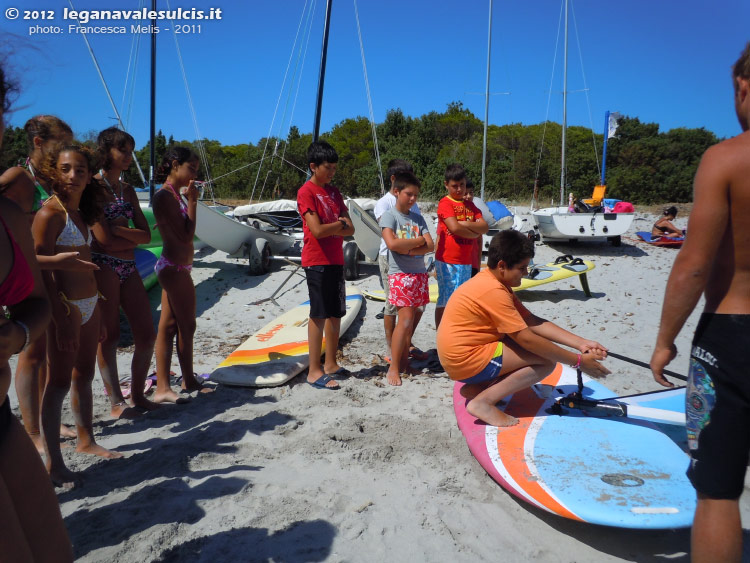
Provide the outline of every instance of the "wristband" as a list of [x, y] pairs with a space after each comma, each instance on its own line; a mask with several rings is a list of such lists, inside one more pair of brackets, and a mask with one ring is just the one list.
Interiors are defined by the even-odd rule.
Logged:
[[21, 321], [15, 320], [11, 320], [11, 322], [17, 325], [24, 330], [25, 336], [24, 344], [21, 349], [17, 353], [25, 351], [29, 347], [30, 343], [30, 331], [27, 325]]
[[571, 366], [572, 367], [576, 369], [580, 368], [582, 359], [582, 355], [581, 354], [577, 354], [577, 363], [573, 365], [572, 363]]
[[339, 219], [339, 221], [342, 225], [343, 228], [346, 229], [349, 227], [344, 219]]

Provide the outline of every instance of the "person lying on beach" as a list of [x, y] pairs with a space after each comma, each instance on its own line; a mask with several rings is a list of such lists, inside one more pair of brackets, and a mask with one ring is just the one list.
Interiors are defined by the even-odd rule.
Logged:
[[676, 217], [678, 211], [676, 206], [671, 206], [664, 209], [663, 214], [654, 224], [652, 228], [652, 237], [682, 238], [686, 235], [682, 230], [677, 228], [672, 222]]
[[[60, 449], [60, 430], [62, 403], [72, 384], [71, 404], [76, 424], [77, 442], [76, 451], [114, 459], [122, 455], [99, 446], [94, 439], [92, 382], [95, 374], [97, 344], [105, 334], [101, 326], [98, 303], [99, 295], [93, 271], [45, 270], [43, 274], [52, 309], [52, 321], [47, 332], [47, 379], [41, 405], [41, 425], [47, 465], [52, 481], [59, 486], [68, 486], [79, 481], [77, 474], [66, 468]], [[95, 222], [101, 211], [99, 204], [99, 183], [92, 180], [94, 169], [94, 156], [88, 148], [69, 144], [53, 155], [48, 176], [52, 177], [52, 195], [35, 216], [32, 228], [37, 255], [47, 256], [66, 251], [79, 252], [82, 259], [90, 261], [91, 225]]]
[[[440, 362], [452, 380], [464, 382], [461, 394], [469, 400], [466, 411], [487, 424], [500, 427], [516, 425], [518, 420], [496, 408], [501, 399], [538, 382], [552, 373], [558, 362], [578, 368], [591, 377], [603, 377], [611, 372], [598, 361], [607, 358], [607, 349], [597, 342], [585, 339], [531, 313], [514, 294], [511, 288], [519, 286], [534, 253], [533, 242], [516, 230], [503, 230], [493, 237], [488, 250], [488, 267], [456, 289], [447, 304], [437, 335], [437, 348]], [[570, 352], [557, 344], [574, 348], [578, 352]]]

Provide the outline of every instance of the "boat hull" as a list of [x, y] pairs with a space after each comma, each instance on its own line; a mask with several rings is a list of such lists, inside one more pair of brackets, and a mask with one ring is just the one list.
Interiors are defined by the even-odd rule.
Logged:
[[569, 213], [567, 207], [540, 208], [532, 213], [535, 228], [544, 240], [566, 240], [585, 239], [589, 240], [604, 239], [611, 239], [625, 234], [631, 226], [634, 217], [634, 213]]

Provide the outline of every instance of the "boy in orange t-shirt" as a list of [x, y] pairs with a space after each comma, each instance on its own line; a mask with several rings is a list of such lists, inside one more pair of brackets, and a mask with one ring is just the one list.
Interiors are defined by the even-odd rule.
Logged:
[[[607, 349], [599, 343], [575, 335], [551, 322], [536, 316], [523, 306], [511, 289], [519, 286], [534, 252], [533, 243], [519, 231], [505, 230], [494, 236], [488, 250], [488, 267], [457, 289], [447, 305], [437, 336], [437, 349], [441, 364], [452, 379], [463, 382], [462, 395], [470, 399], [466, 411], [492, 426], [512, 426], [519, 421], [495, 407], [501, 399], [538, 382], [550, 374], [558, 362], [568, 364], [593, 377], [602, 377], [610, 372], [596, 360], [606, 359]], [[569, 352], [556, 344], [560, 344], [576, 349], [579, 353]]]
[[472, 257], [476, 246], [476, 240], [488, 231], [488, 225], [482, 217], [482, 213], [473, 203], [464, 201], [466, 186], [466, 172], [460, 164], [452, 164], [447, 167], [445, 174], [445, 185], [449, 194], [440, 200], [437, 211], [438, 221], [435, 260], [435, 268], [438, 285], [438, 299], [435, 311], [436, 328], [439, 327], [443, 313], [449, 298], [458, 287], [471, 278]]

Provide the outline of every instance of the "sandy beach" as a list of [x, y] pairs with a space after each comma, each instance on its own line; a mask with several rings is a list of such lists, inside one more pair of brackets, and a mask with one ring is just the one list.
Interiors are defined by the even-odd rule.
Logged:
[[[576, 562], [688, 560], [689, 530], [635, 531], [586, 525], [544, 513], [506, 493], [480, 468], [457, 427], [452, 405], [452, 381], [436, 370], [434, 304], [430, 304], [413, 340], [419, 348], [433, 351], [429, 360], [413, 364], [424, 372], [404, 380], [402, 388], [385, 384], [385, 348], [380, 303], [366, 300], [358, 317], [341, 341], [339, 362], [354, 374], [334, 393], [305, 385], [305, 372], [281, 387], [263, 389], [218, 387], [214, 393], [192, 398], [190, 404], [166, 407], [132, 421], [112, 421], [100, 377], [95, 380], [95, 429], [101, 445], [125, 453], [125, 458], [107, 461], [63, 450], [67, 466], [82, 473], [84, 485], [71, 491], [57, 490], [63, 514], [78, 561], [505, 561]], [[517, 294], [533, 312], [628, 357], [649, 361], [655, 339], [664, 289], [677, 249], [652, 247], [636, 239], [634, 231], [649, 230], [657, 216], [639, 211], [620, 248], [604, 243], [536, 245], [536, 263], [545, 263], [564, 253], [594, 261], [596, 268], [587, 275], [593, 296], [586, 298], [576, 277]], [[193, 273], [197, 294], [196, 372], [208, 373], [251, 334], [308, 296], [301, 270], [288, 281], [274, 302], [252, 303], [271, 296], [294, 267], [277, 260], [268, 276], [249, 277], [246, 261], [230, 259], [224, 253], [205, 247], [197, 252]], [[649, 371], [611, 358], [605, 364], [614, 372], [603, 382], [618, 395], [658, 390]], [[686, 375], [690, 341], [700, 312], [693, 313], [678, 340], [679, 357], [668, 367]], [[133, 341], [123, 323], [123, 341], [117, 357], [121, 377], [128, 374]], [[363, 266], [354, 284], [362, 289], [380, 288], [377, 265]], [[155, 287], [149, 294], [156, 324], [161, 290]], [[750, 499], [742, 499], [743, 518], [750, 515]], [[11, 404], [18, 415], [17, 398], [11, 388]], [[67, 404], [62, 421], [73, 424]], [[676, 225], [686, 227], [686, 216], [679, 216]]]

